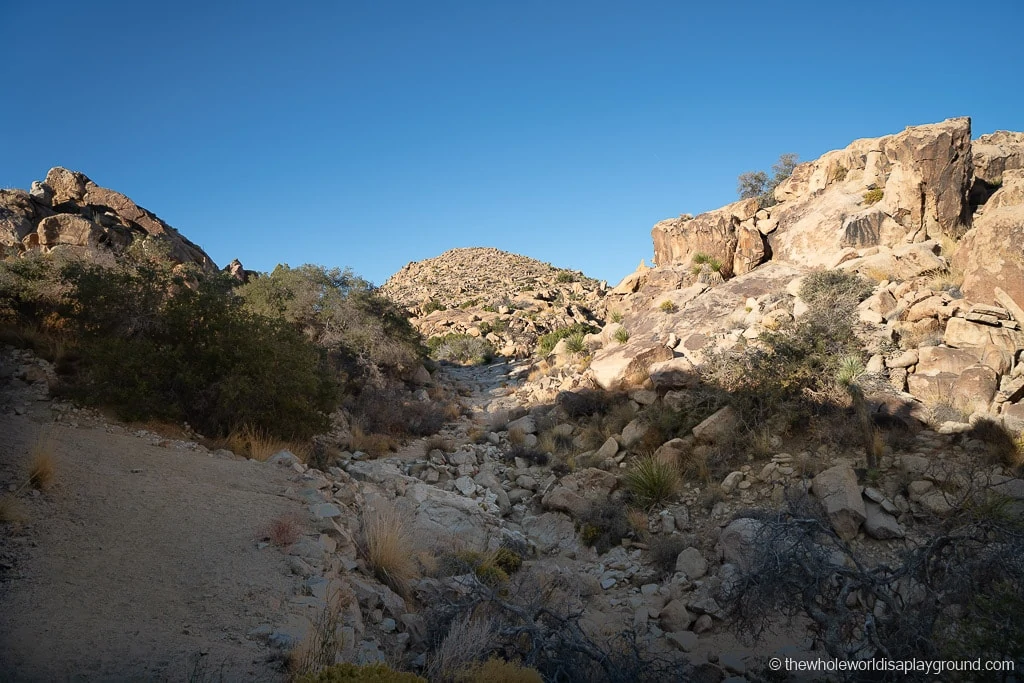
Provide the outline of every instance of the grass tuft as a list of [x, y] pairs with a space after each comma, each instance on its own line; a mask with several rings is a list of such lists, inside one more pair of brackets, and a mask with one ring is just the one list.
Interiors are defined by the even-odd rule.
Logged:
[[11, 524], [24, 523], [27, 519], [27, 515], [21, 502], [12, 494], [8, 494], [0, 497], [0, 523]]
[[414, 554], [410, 550], [414, 544], [414, 540], [403, 517], [392, 508], [371, 511], [364, 514], [362, 520], [362, 550], [366, 561], [376, 577], [401, 595], [408, 596], [410, 591], [410, 582], [418, 577], [418, 568]]
[[291, 515], [283, 515], [272, 520], [268, 526], [265, 534], [265, 538], [278, 547], [289, 547], [299, 539], [302, 534], [302, 526], [298, 519]]
[[54, 482], [56, 473], [56, 463], [54, 455], [52, 441], [46, 437], [41, 437], [32, 447], [30, 451], [30, 459], [28, 473], [28, 484], [36, 489], [43, 490], [50, 488]]

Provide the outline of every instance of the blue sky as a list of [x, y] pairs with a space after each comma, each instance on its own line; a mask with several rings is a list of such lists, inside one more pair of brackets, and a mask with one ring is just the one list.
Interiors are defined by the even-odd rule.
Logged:
[[51, 2], [0, 1], [5, 28], [0, 46], [5, 98], [0, 108], [0, 187], [27, 187], [55, 164], [74, 168], [155, 212], [205, 249], [220, 266], [238, 256], [247, 267], [267, 271], [279, 262], [349, 266], [378, 285], [409, 261], [429, 258], [456, 246], [496, 246], [616, 282], [652, 253], [650, 227], [662, 218], [712, 209], [734, 200], [737, 174], [770, 166], [781, 152], [797, 152], [804, 161], [851, 142], [954, 116], [972, 115], [975, 136], [998, 129], [1024, 130], [1024, 53], [1020, 44], [1024, 2], [992, 0], [979, 7], [941, 1], [763, 2], [329, 2], [245, 3]]

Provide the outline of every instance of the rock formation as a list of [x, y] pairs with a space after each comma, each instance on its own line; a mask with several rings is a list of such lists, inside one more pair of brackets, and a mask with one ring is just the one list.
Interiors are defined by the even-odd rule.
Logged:
[[408, 264], [387, 280], [381, 288], [383, 293], [410, 311], [413, 323], [426, 338], [453, 333], [484, 337], [505, 357], [525, 357], [530, 355], [539, 336], [558, 328], [598, 321], [605, 285], [576, 271], [560, 269], [530, 258], [492, 248], [462, 248], [450, 250], [436, 257]]
[[139, 206], [123, 194], [98, 186], [84, 174], [55, 166], [48, 173], [44, 182], [34, 181], [29, 192], [18, 190], [0, 190], [0, 256], [16, 255], [31, 251], [47, 252], [62, 249], [95, 257], [104, 254], [120, 254], [138, 237], [156, 237], [167, 245], [169, 258], [178, 263], [194, 263], [207, 272], [216, 271], [216, 265], [205, 252], [151, 212]]

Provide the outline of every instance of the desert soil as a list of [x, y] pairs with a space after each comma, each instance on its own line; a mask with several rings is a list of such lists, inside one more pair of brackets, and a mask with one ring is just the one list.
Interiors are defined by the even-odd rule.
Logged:
[[272, 519], [286, 514], [306, 518], [301, 504], [288, 496], [287, 468], [157, 446], [118, 427], [73, 427], [52, 423], [41, 405], [23, 416], [0, 416], [0, 486], [6, 489], [23, 481], [31, 446], [41, 440], [50, 443], [57, 464], [54, 486], [38, 495], [21, 495], [28, 521], [19, 526], [0, 527], [0, 680], [37, 681], [192, 680], [279, 680], [285, 678], [266, 642], [248, 635], [257, 627], [272, 622], [281, 605], [295, 594], [295, 581], [279, 548], [259, 543]]

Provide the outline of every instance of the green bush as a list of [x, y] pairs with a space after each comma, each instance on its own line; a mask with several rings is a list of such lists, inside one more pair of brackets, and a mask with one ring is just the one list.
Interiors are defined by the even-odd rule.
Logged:
[[772, 167], [773, 174], [770, 178], [765, 171], [755, 171], [742, 173], [738, 178], [737, 193], [741, 199], [757, 198], [761, 207], [768, 207], [775, 204], [774, 191], [783, 181], [791, 175], [797, 164], [798, 156], [793, 153], [783, 153]]
[[540, 336], [538, 340], [537, 353], [542, 356], [546, 356], [551, 353], [554, 348], [560, 340], [578, 334], [584, 335], [597, 332], [597, 328], [591, 325], [582, 323], [575, 323], [572, 325], [557, 329], [549, 333]]
[[884, 196], [884, 190], [876, 188], [868, 191], [863, 194], [863, 200], [865, 204], [872, 205], [880, 201]]
[[464, 364], [479, 365], [488, 363], [494, 358], [495, 350], [488, 340], [466, 334], [452, 333], [428, 339], [427, 346], [430, 356], [436, 360]]
[[72, 380], [71, 393], [85, 402], [113, 407], [123, 419], [158, 418], [187, 421], [207, 434], [223, 434], [243, 426], [261, 429], [274, 436], [302, 439], [329, 427], [326, 415], [337, 406], [338, 388], [326, 357], [296, 326], [250, 312], [231, 290], [233, 280], [220, 274], [191, 280], [152, 260], [110, 268], [75, 262], [63, 268], [62, 277], [69, 287], [67, 310], [81, 348], [81, 372]]
[[433, 312], [437, 311], [446, 310], [446, 308], [443, 304], [436, 300], [431, 299], [431, 300], [425, 303], [421, 308], [423, 315], [427, 315]]
[[625, 327], [621, 327], [616, 330], [613, 336], [614, 340], [621, 344], [625, 344], [630, 338], [630, 333]]
[[625, 513], [625, 507], [620, 503], [608, 500], [592, 503], [579, 520], [581, 539], [586, 545], [594, 547], [599, 554], [603, 554], [619, 544], [632, 530]]
[[675, 303], [670, 300], [663, 300], [659, 306], [659, 309], [663, 312], [671, 314], [678, 311], [678, 307]]
[[304, 675], [296, 679], [296, 683], [428, 683], [426, 679], [411, 673], [397, 671], [381, 663], [361, 665], [356, 665], [349, 662], [328, 667], [316, 673]]
[[308, 264], [295, 268], [280, 264], [272, 272], [253, 279], [237, 290], [250, 311], [268, 318], [279, 318], [302, 329], [309, 338], [325, 349], [351, 372], [360, 372], [360, 366], [373, 365], [378, 367], [408, 369], [422, 361], [424, 354], [420, 337], [410, 323], [404, 311], [376, 291], [369, 283], [348, 270], [333, 269]]

